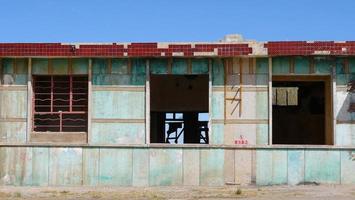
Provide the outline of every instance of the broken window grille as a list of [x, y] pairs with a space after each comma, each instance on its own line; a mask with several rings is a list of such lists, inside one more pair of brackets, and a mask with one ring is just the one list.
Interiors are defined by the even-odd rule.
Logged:
[[87, 132], [88, 93], [88, 76], [58, 75], [51, 76], [47, 75], [38, 76], [33, 76], [33, 109], [34, 107], [33, 116], [33, 131], [38, 132]]

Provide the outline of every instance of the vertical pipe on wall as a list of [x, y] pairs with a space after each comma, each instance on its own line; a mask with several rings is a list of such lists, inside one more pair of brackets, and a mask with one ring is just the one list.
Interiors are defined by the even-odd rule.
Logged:
[[146, 99], [145, 100], [145, 126], [146, 130], [145, 131], [146, 135], [145, 141], [146, 139], [145, 143], [148, 144], [150, 143], [150, 66], [149, 59], [147, 59], [146, 62], [146, 77], [145, 94]]
[[268, 62], [268, 96], [268, 117], [269, 131], [268, 129], [269, 135], [269, 145], [272, 145], [272, 57], [269, 57]]
[[28, 101], [27, 108], [27, 125], [26, 138], [26, 142], [29, 142], [30, 140], [30, 134], [32, 130], [32, 111], [33, 107], [32, 100], [33, 93], [32, 86], [32, 59], [30, 58], [28, 58], [28, 67], [27, 84], [27, 103]]
[[91, 139], [91, 130], [92, 108], [92, 61], [91, 57], [88, 61], [88, 111], [87, 118], [88, 122], [87, 127], [87, 143], [90, 143]]

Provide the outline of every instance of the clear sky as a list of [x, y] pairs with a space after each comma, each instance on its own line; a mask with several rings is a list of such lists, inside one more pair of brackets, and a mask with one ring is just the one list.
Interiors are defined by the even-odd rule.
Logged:
[[288, 40], [355, 40], [355, 0], [349, 0], [235, 0], [90, 0], [0, 0], [0, 42], [145, 42], [168, 41], [215, 41], [222, 38], [225, 34], [240, 33], [246, 38], [261, 41]]

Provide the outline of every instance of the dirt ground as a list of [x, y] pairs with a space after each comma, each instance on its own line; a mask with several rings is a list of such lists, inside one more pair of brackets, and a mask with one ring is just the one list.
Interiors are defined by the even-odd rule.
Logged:
[[307, 200], [316, 200], [320, 199], [325, 200], [329, 199], [344, 200], [355, 200], [355, 185], [339, 186], [341, 185], [305, 185], [301, 186], [281, 186], [259, 187], [244, 187], [236, 186], [214, 187], [160, 187], [138, 188], [131, 187], [127, 188], [123, 187], [0, 187], [0, 199], [3, 200], [25, 199], [30, 200], [57, 200], [61, 199], [98, 200], [121, 199], [146, 200], [157, 200], [172, 199], [176, 200], [181, 199], [197, 199], [220, 200], [240, 199], [251, 200], [267, 200], [271, 199], [279, 200], [283, 199], [292, 200], [306, 199]]

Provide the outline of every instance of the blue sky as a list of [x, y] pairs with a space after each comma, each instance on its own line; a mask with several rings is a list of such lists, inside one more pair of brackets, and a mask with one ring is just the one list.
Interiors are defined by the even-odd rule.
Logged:
[[230, 33], [240, 33], [246, 38], [261, 41], [290, 40], [355, 40], [355, 0], [339, 0], [335, 1], [327, 0], [243, 0], [170, 0], [56, 0], [0, 0], [0, 42], [128, 42], [183, 41], [215, 41]]

